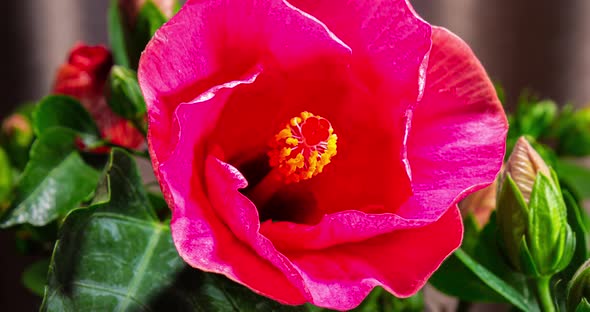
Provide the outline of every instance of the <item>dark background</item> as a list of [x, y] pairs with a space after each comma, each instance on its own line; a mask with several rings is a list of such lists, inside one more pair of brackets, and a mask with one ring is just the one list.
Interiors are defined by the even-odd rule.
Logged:
[[[474, 0], [449, 0], [443, 1], [413, 0], [416, 10], [430, 23], [444, 26], [456, 33], [469, 43], [488, 71], [493, 80], [502, 84], [506, 88], [508, 103], [514, 103], [520, 90], [527, 88], [544, 97], [552, 98], [562, 104], [567, 101], [581, 107], [590, 101], [590, 4], [589, 0], [566, 1], [538, 0], [515, 1], [511, 0], [478, 1]], [[94, 44], [107, 42], [106, 27], [106, 11], [109, 0], [21, 0], [17, 1], [1, 1], [3, 17], [0, 21], [0, 36], [1, 40], [0, 57], [2, 73], [0, 79], [1, 100], [0, 105], [0, 119], [4, 118], [15, 106], [26, 101], [36, 101], [49, 91], [57, 67], [63, 62], [70, 47], [79, 40]], [[12, 232], [0, 231], [0, 309], [4, 310], [13, 305], [17, 311], [32, 311], [38, 308], [41, 300], [20, 287], [20, 273], [36, 256], [19, 256], [15, 248]]]

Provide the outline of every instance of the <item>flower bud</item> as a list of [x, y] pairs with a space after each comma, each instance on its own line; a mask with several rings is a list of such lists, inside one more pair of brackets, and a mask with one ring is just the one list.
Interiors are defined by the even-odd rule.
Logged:
[[517, 142], [507, 163], [506, 168], [501, 180], [500, 190], [497, 200], [497, 217], [501, 243], [507, 257], [514, 268], [530, 276], [550, 276], [562, 270], [570, 263], [575, 247], [575, 236], [567, 221], [567, 210], [562, 195], [558, 180], [554, 173], [526, 140], [521, 137]]
[[545, 162], [523, 136], [517, 142], [506, 164], [505, 174], [509, 174], [522, 194], [526, 203], [529, 202], [533, 186], [535, 182], [537, 174], [541, 173], [548, 177], [552, 176]]
[[469, 195], [463, 200], [459, 204], [463, 218], [471, 214], [480, 228], [484, 227], [488, 222], [492, 211], [495, 210], [496, 204], [497, 182], [495, 181], [488, 186]]
[[3, 135], [12, 140], [17, 144], [21, 146], [28, 146], [31, 142], [33, 135], [32, 127], [28, 119], [24, 116], [20, 114], [16, 113], [6, 119], [2, 124], [2, 131]]
[[588, 304], [588, 300], [590, 300], [590, 260], [588, 260], [583, 264], [581, 265], [572, 278], [568, 285], [567, 294], [567, 311], [576, 311], [579, 305], [590, 307]]
[[34, 138], [34, 135], [30, 120], [20, 113], [14, 113], [2, 122], [2, 131], [1, 135], [2, 141], [13, 163], [16, 167], [22, 170], [24, 167], [28, 159], [29, 148]]
[[137, 79], [137, 74], [132, 70], [119, 66], [114, 66], [111, 71], [108, 83], [108, 95], [107, 99], [109, 105], [114, 112], [128, 120], [138, 121], [143, 120], [146, 112], [146, 105], [141, 92]]
[[[111, 52], [103, 46], [88, 46], [79, 42], [70, 52], [67, 62], [61, 66], [58, 72], [53, 90], [55, 94], [62, 94], [71, 96], [79, 100], [82, 105], [90, 114], [96, 123], [104, 139], [114, 144], [134, 149], [140, 147], [144, 140], [142, 134], [135, 129], [130, 123], [113, 112], [109, 107], [104, 94], [113, 63]], [[95, 152], [104, 152], [103, 149], [91, 149]], [[83, 144], [80, 148], [86, 148]]]

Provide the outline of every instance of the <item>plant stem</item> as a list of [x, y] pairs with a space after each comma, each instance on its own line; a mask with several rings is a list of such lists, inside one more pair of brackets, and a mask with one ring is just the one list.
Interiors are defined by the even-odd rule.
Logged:
[[551, 276], [543, 276], [538, 278], [535, 282], [536, 282], [536, 286], [537, 294], [539, 301], [542, 312], [554, 312], [556, 311], [551, 292], [550, 286], [550, 282]]

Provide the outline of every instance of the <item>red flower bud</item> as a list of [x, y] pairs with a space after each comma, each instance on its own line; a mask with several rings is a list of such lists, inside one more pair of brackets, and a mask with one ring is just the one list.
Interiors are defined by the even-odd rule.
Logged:
[[102, 46], [87, 46], [78, 42], [70, 52], [67, 62], [59, 68], [54, 86], [54, 93], [59, 94], [69, 95], [79, 100], [84, 108], [88, 110], [100, 129], [102, 137], [114, 144], [130, 148], [138, 148], [143, 142], [143, 136], [133, 127], [131, 123], [112, 112], [107, 103], [104, 94], [105, 85], [111, 68], [113, 64], [111, 52]]

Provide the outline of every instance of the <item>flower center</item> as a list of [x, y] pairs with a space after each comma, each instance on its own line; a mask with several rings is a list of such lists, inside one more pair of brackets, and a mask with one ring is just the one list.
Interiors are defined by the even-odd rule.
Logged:
[[278, 170], [286, 183], [297, 182], [311, 178], [322, 172], [325, 166], [330, 163], [332, 157], [336, 155], [336, 149], [337, 137], [329, 121], [326, 119], [308, 112], [303, 112], [298, 116], [291, 118], [288, 124], [275, 136], [268, 154], [270, 159], [270, 165]]

